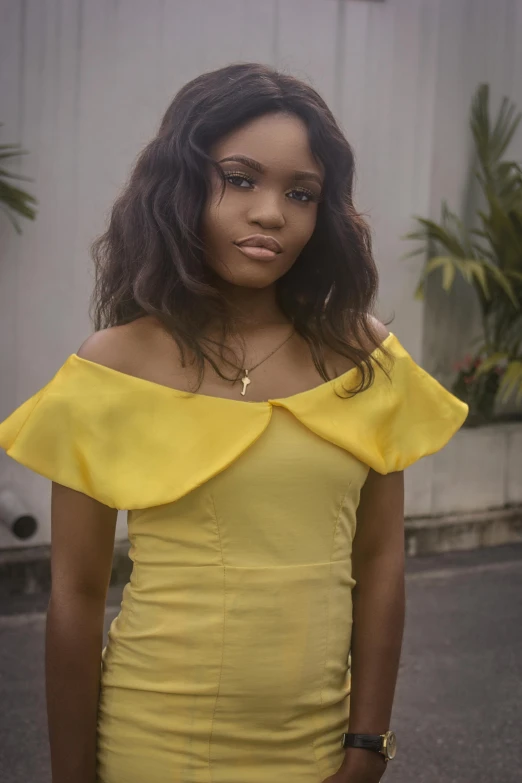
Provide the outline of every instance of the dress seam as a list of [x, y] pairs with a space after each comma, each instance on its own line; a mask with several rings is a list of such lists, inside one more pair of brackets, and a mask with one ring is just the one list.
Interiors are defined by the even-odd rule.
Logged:
[[[325, 676], [329, 650], [330, 640], [330, 619], [331, 613], [330, 608], [331, 600], [332, 578], [332, 560], [334, 545], [340, 517], [343, 506], [351, 484], [351, 481], [342, 496], [338, 508], [335, 523], [333, 527], [333, 532], [330, 553], [328, 579], [327, 612], [326, 633], [326, 647], [320, 689], [320, 706], [323, 707], [323, 696]], [[323, 776], [324, 770], [317, 754], [316, 743], [316, 737], [312, 741], [312, 747], [316, 763]]]
[[224, 658], [225, 635], [227, 591], [226, 590], [226, 568], [224, 562], [222, 542], [218, 516], [214, 498], [210, 492], [210, 497], [212, 504], [214, 517], [217, 530], [220, 549], [223, 572], [223, 618], [222, 631], [221, 658], [217, 691], [213, 709], [209, 734], [208, 759], [209, 778], [211, 783], [213, 778], [212, 773], [211, 750], [214, 724], [218, 701], [220, 693]]

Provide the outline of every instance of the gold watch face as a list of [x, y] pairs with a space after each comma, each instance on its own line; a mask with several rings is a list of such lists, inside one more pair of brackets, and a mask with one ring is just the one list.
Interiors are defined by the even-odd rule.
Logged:
[[385, 733], [385, 754], [388, 759], [392, 759], [395, 757], [396, 753], [397, 746], [395, 733], [393, 731], [389, 731]]

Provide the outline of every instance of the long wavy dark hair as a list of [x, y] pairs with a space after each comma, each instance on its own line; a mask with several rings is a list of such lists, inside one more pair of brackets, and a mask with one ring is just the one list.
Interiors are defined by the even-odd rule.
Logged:
[[[370, 230], [353, 204], [354, 154], [327, 105], [312, 87], [295, 78], [260, 64], [237, 63], [201, 75], [182, 87], [166, 110], [156, 136], [143, 149], [124, 189], [113, 206], [107, 231], [91, 245], [95, 269], [95, 284], [91, 302], [91, 316], [96, 330], [128, 323], [147, 315], [153, 316], [175, 340], [181, 353], [182, 366], [186, 366], [185, 350], [197, 364], [199, 389], [207, 360], [222, 378], [229, 380], [212, 356], [217, 345], [221, 360], [238, 370], [243, 365], [224, 358], [225, 340], [233, 331], [228, 305], [213, 281], [213, 273], [205, 261], [205, 248], [201, 234], [202, 216], [211, 190], [210, 173], [213, 167], [225, 182], [220, 168], [207, 152], [217, 140], [251, 120], [267, 113], [282, 112], [298, 116], [307, 126], [312, 153], [325, 168], [324, 193], [319, 205], [314, 233], [291, 268], [276, 283], [276, 304], [309, 345], [315, 366], [323, 379], [329, 380], [322, 355], [325, 345], [350, 359], [361, 371], [360, 383], [349, 391], [350, 396], [367, 388], [374, 380], [373, 360], [389, 374], [374, 354], [380, 342], [371, 319], [377, 293], [378, 273], [372, 256]], [[221, 340], [216, 342], [205, 336], [205, 328], [210, 322], [221, 324]], [[390, 353], [382, 346], [382, 356], [392, 360]], [[360, 346], [370, 343], [371, 352]]]

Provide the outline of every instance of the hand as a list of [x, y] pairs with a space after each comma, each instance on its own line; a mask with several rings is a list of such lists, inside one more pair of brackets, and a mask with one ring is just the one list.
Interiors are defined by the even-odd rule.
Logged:
[[358, 748], [354, 749], [346, 749], [345, 757], [341, 766], [335, 774], [326, 778], [322, 783], [379, 783], [386, 770], [387, 764], [382, 754], [372, 751]]

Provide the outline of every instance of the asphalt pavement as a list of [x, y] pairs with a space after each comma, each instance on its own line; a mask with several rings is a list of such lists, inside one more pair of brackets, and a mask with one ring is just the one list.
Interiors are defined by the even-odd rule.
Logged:
[[[398, 738], [398, 752], [383, 778], [388, 783], [522, 783], [522, 736], [520, 729], [522, 714], [522, 544], [474, 551], [412, 558], [407, 561], [407, 608], [406, 627], [392, 723]], [[46, 733], [43, 656], [46, 596], [34, 595], [4, 601], [0, 608], [0, 782], [5, 783], [50, 783], [49, 760]], [[118, 612], [121, 588], [110, 588], [106, 626]]]

